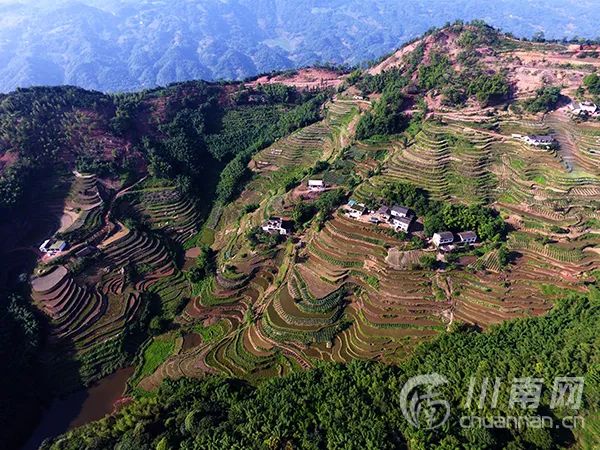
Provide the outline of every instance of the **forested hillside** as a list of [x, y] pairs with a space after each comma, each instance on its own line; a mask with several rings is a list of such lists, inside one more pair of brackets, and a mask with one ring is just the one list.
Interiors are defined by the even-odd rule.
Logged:
[[[0, 358], [11, 363], [2, 373], [0, 420], [0, 440], [11, 448], [27, 436], [41, 409], [54, 395], [75, 390], [131, 361], [146, 336], [149, 319], [157, 315], [169, 321], [187, 300], [186, 280], [171, 260], [182, 259], [182, 242], [196, 233], [198, 224], [205, 220], [214, 202], [224, 202], [237, 195], [251, 172], [246, 167], [251, 156], [277, 139], [318, 120], [327, 92], [301, 92], [283, 85], [247, 88], [239, 84], [220, 85], [197, 81], [131, 94], [111, 96], [72, 87], [30, 88], [0, 96], [0, 236], [5, 243], [0, 251], [3, 263], [0, 278]], [[156, 310], [151, 299], [119, 287], [119, 270], [128, 270], [128, 282], [144, 283], [143, 291], [159, 278], [172, 275], [164, 284], [183, 288], [166, 310]], [[69, 276], [61, 278], [65, 256], [46, 266], [38, 246], [52, 234], [70, 244], [74, 258], [68, 265]], [[23, 282], [23, 273], [49, 273], [59, 285], [54, 293], [40, 293]], [[141, 206], [164, 201], [163, 211], [140, 210]], [[106, 245], [104, 256], [79, 251], [93, 248], [95, 253]], [[157, 214], [160, 222], [151, 222]], [[111, 241], [119, 243], [112, 250]], [[142, 250], [139, 256], [132, 249]]]
[[599, 13], [594, 2], [544, 0], [539, 2], [458, 0], [417, 0], [413, 1], [371, 0], [298, 1], [278, 0], [240, 0], [224, 2], [218, 0], [130, 1], [32, 1], [5, 0], [0, 5], [0, 91], [6, 92], [17, 87], [66, 84], [105, 91], [137, 90], [192, 79], [239, 79], [261, 73], [321, 63], [357, 65], [377, 59], [432, 27], [456, 20], [483, 19], [518, 36], [530, 37], [543, 31], [548, 38], [597, 38]]

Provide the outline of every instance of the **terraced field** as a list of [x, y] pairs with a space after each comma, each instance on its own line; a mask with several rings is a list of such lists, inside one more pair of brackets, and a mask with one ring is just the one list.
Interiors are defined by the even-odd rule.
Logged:
[[64, 207], [63, 216], [61, 220], [61, 227], [58, 232], [59, 236], [69, 242], [74, 243], [85, 241], [91, 239], [103, 226], [103, 215], [105, 208], [103, 197], [107, 195], [104, 188], [98, 181], [97, 177], [92, 174], [81, 174], [76, 172], [69, 197]]
[[[600, 266], [599, 237], [585, 235], [599, 208], [594, 197], [599, 177], [583, 165], [571, 171], [562, 152], [536, 149], [510, 137], [514, 133], [528, 134], [556, 132], [557, 124], [547, 121], [515, 119], [508, 113], [474, 119], [456, 113], [424, 124], [413, 140], [392, 138], [388, 141], [358, 142], [348, 138], [357, 110], [352, 102], [340, 100], [329, 105], [326, 119], [274, 144], [256, 155], [251, 166], [256, 174], [238, 200], [214, 210], [210, 225], [220, 268], [215, 276], [192, 290], [192, 300], [179, 320], [186, 330], [198, 323], [210, 327], [219, 322], [224, 330], [223, 337], [174, 354], [152, 375], [139, 385], [150, 390], [166, 377], [197, 376], [210, 371], [253, 379], [310, 367], [317, 361], [349, 361], [356, 358], [394, 362], [403, 359], [416, 344], [449, 328], [456, 321], [484, 327], [512, 318], [543, 314], [553, 307], [554, 292], [585, 290], [583, 283]], [[331, 183], [345, 185], [351, 180], [359, 180], [351, 195], [359, 201], [375, 202], [386, 183], [408, 182], [428, 190], [435, 199], [452, 202], [478, 202], [495, 206], [516, 230], [507, 243], [513, 257], [508, 267], [501, 266], [498, 249], [472, 258], [460, 269], [441, 272], [419, 269], [420, 259], [433, 250], [415, 250], [375, 225], [358, 222], [337, 213], [321, 227], [308, 227], [298, 238], [264, 254], [248, 247], [246, 232], [273, 215], [286, 216], [294, 205], [291, 189], [319, 159], [332, 163], [324, 177]], [[251, 213], [243, 213], [245, 205], [255, 205]], [[587, 129], [588, 144], [594, 132]]]
[[458, 123], [443, 124], [437, 123], [426, 123], [422, 130], [417, 134], [414, 140], [403, 145], [399, 142], [390, 144], [390, 156], [385, 160], [380, 176], [371, 177], [355, 191], [355, 196], [362, 201], [376, 195], [386, 183], [399, 181], [415, 184], [428, 190], [435, 198], [442, 199], [476, 200], [489, 201], [496, 186], [496, 179], [489, 169], [497, 156], [495, 149], [497, 142], [495, 138], [474, 128], [466, 127]]
[[[176, 265], [172, 247], [173, 243], [181, 243], [197, 232], [197, 209], [191, 200], [184, 198], [171, 186], [148, 187], [142, 182], [116, 192], [107, 188], [93, 175], [82, 175], [76, 173], [65, 209], [75, 220], [59, 234], [70, 241], [72, 249], [69, 255], [55, 260], [51, 259], [40, 265], [32, 279], [33, 302], [48, 316], [51, 330], [50, 348], [45, 357], [57, 373], [65, 376], [65, 389], [96, 378], [123, 364], [137, 348], [132, 341], [135, 329], [150, 307], [150, 295], [154, 295], [164, 317], [174, 318], [186, 304], [191, 294], [188, 280]], [[145, 218], [149, 231], [134, 230], [114, 221], [114, 206], [128, 205]], [[86, 252], [77, 257], [83, 248]]]
[[[69, 261], [55, 266], [33, 281], [36, 304], [50, 317], [57, 347], [67, 339], [89, 378], [110, 364], [118, 364], [130, 328], [143, 316], [150, 301], [157, 301], [164, 316], [175, 325], [163, 335], [176, 343], [154, 370], [132, 381], [131, 389], [154, 390], [163, 379], [217, 373], [254, 380], [311, 367], [321, 360], [346, 362], [357, 358], [399, 362], [418, 344], [461, 322], [484, 327], [512, 318], [545, 314], [562, 292], [586, 290], [585, 284], [600, 267], [600, 220], [600, 180], [595, 157], [597, 127], [573, 123], [550, 115], [544, 119], [515, 117], [510, 111], [475, 117], [452, 111], [424, 121], [418, 133], [362, 142], [354, 140], [356, 121], [364, 105], [341, 96], [325, 106], [323, 120], [299, 130], [256, 154], [249, 166], [253, 175], [240, 196], [229, 204], [216, 204], [198, 235], [202, 210], [196, 202], [162, 180], [144, 179], [90, 209], [101, 208], [98, 248], [101, 254], [82, 269]], [[400, 181], [426, 189], [435, 200], [468, 204], [477, 203], [496, 208], [512, 228], [505, 246], [511, 257], [507, 265], [498, 246], [468, 253], [455, 266], [442, 264], [443, 270], [422, 269], [424, 256], [443, 262], [447, 257], [430, 247], [422, 248], [380, 226], [355, 220], [337, 212], [321, 223], [312, 222], [296, 230], [294, 237], [267, 249], [251, 245], [247, 235], [271, 216], [291, 217], [298, 202], [295, 187], [316, 175], [360, 201], [376, 205], [385, 186]], [[193, 258], [178, 262], [175, 252], [191, 242], [209, 244], [216, 255], [216, 270], [196, 283], [184, 272], [194, 265]], [[557, 133], [560, 143], [559, 150], [539, 150], [511, 137], [512, 133], [529, 134]], [[77, 202], [94, 204], [93, 176], [79, 180], [74, 192], [87, 193]], [[126, 210], [142, 225], [129, 228], [117, 219]]]
[[174, 186], [167, 184], [160, 186], [146, 186], [142, 184], [130, 190], [120, 197], [120, 201], [134, 209], [153, 230], [160, 230], [166, 233], [176, 242], [180, 244], [197, 232], [200, 214], [199, 208], [193, 199], [183, 195]]

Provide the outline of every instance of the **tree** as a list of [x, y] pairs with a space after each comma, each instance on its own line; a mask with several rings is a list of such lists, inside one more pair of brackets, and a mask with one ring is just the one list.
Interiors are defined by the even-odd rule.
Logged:
[[344, 190], [338, 189], [333, 190], [322, 193], [315, 203], [315, 206], [321, 215], [325, 218], [341, 204], [342, 204], [345, 199]]
[[533, 42], [545, 42], [545, 33], [542, 31], [538, 31], [533, 34], [532, 39]]
[[191, 281], [195, 283], [199, 282], [215, 270], [214, 252], [209, 246], [203, 245], [200, 249], [200, 254], [196, 258], [194, 267], [190, 269], [189, 276]]
[[315, 206], [305, 202], [301, 201], [295, 204], [291, 217], [294, 221], [298, 227], [302, 227], [305, 223], [311, 220], [314, 216], [316, 212]]
[[400, 133], [407, 126], [407, 121], [405, 116], [402, 111], [405, 100], [401, 90], [403, 86], [398, 82], [387, 85], [384, 89], [381, 97], [374, 107], [372, 111], [369, 111], [362, 116], [357, 126], [356, 135], [358, 139], [367, 139], [378, 135], [383, 136]]
[[583, 82], [584, 86], [588, 89], [589, 93], [593, 94], [594, 95], [600, 95], [600, 77], [595, 72], [584, 77]]
[[537, 90], [534, 98], [524, 102], [525, 109], [533, 113], [546, 112], [550, 111], [556, 108], [557, 105], [560, 98], [561, 88], [557, 86], [546, 86]]

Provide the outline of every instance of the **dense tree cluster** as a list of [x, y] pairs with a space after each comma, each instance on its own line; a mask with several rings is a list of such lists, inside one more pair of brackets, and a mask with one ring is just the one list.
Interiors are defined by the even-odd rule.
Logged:
[[43, 385], [41, 381], [40, 365], [38, 351], [42, 342], [41, 326], [34, 314], [32, 308], [21, 296], [12, 295], [8, 297], [0, 297], [0, 357], [4, 362], [3, 369], [0, 373], [0, 397], [1, 401], [0, 412], [0, 440], [5, 448], [11, 448], [19, 443], [19, 439], [23, 439], [40, 414]]
[[196, 257], [194, 266], [188, 271], [188, 275], [191, 282], [196, 283], [207, 277], [210, 274], [214, 273], [215, 267], [215, 255], [213, 250], [207, 245], [200, 246], [200, 254]]
[[480, 205], [469, 205], [455, 204], [433, 200], [425, 190], [406, 183], [395, 183], [385, 187], [382, 193], [384, 200], [389, 203], [397, 203], [412, 209], [423, 219], [425, 233], [429, 236], [438, 231], [451, 231], [456, 232], [470, 230], [475, 231], [481, 240], [487, 240], [498, 241], [506, 234], [506, 225], [502, 219], [494, 210]]
[[323, 223], [338, 206], [344, 201], [345, 195], [342, 189], [335, 189], [322, 193], [320, 196], [315, 202], [311, 203], [305, 202], [303, 201], [296, 204], [292, 213], [292, 218], [296, 224], [300, 227], [317, 216], [318, 222]]
[[476, 55], [471, 55], [466, 51], [460, 54], [461, 59], [470, 61], [460, 74], [456, 72], [448, 56], [440, 53], [433, 53], [428, 64], [419, 67], [419, 77], [420, 87], [425, 90], [438, 89], [444, 96], [444, 103], [454, 106], [462, 104], [468, 97], [474, 97], [484, 107], [506, 99], [511, 90], [504, 74], [500, 72], [491, 74], [487, 72], [480, 66]]
[[385, 86], [381, 98], [376, 103], [371, 111], [369, 111], [362, 116], [357, 126], [356, 135], [357, 139], [366, 139], [380, 135], [390, 135], [399, 133], [404, 130], [408, 122], [403, 110], [405, 102], [405, 98], [402, 92], [403, 85], [399, 81]]
[[278, 234], [272, 234], [264, 232], [261, 227], [257, 226], [252, 228], [247, 232], [246, 236], [248, 240], [250, 247], [254, 250], [258, 248], [267, 249], [273, 248], [283, 240], [282, 236]]
[[65, 149], [70, 133], [68, 114], [76, 108], [94, 108], [103, 109], [111, 103], [102, 94], [68, 86], [50, 88], [44, 87], [21, 89], [7, 95], [0, 95], [0, 153], [11, 151], [18, 157], [18, 161], [0, 175], [0, 212], [14, 211], [26, 196], [31, 195], [40, 187], [38, 183], [32, 181], [38, 178], [44, 178], [49, 171], [58, 161], [59, 152]]
[[[407, 123], [402, 111], [406, 108], [406, 96], [430, 93], [442, 96], [443, 103], [450, 106], [461, 106], [470, 98], [474, 98], [483, 106], [489, 106], [506, 100], [510, 93], [510, 86], [504, 72], [491, 72], [479, 62], [481, 57], [476, 46], [497, 44], [500, 38], [498, 31], [481, 22], [476, 21], [468, 25], [458, 22], [452, 25], [448, 24], [445, 30], [459, 35], [458, 42], [462, 49], [457, 57], [461, 70], [457, 72], [453, 60], [446, 54], [438, 50], [431, 51], [425, 63], [425, 45], [421, 42], [410, 52], [404, 55], [401, 65], [374, 75], [355, 72], [348, 77], [347, 82], [356, 86], [365, 96], [379, 91], [383, 95], [375, 104], [372, 110], [363, 115], [357, 127], [357, 138], [364, 139], [379, 135], [389, 135], [403, 131]], [[434, 35], [442, 32], [434, 28], [429, 34]], [[415, 71], [419, 76], [412, 82]]]
[[474, 20], [468, 23], [468, 27], [461, 21], [456, 22], [450, 27], [455, 31], [460, 33], [458, 43], [461, 47], [471, 49], [483, 46], [494, 46], [500, 42], [500, 31], [480, 20]]
[[533, 113], [548, 112], [556, 108], [560, 98], [561, 88], [557, 86], [545, 86], [537, 90], [534, 98], [525, 101], [524, 106], [526, 110]]
[[[253, 140], [248, 140], [249, 145], [242, 149], [230, 160], [221, 173], [216, 190], [217, 201], [225, 202], [231, 200], [240, 191], [243, 180], [249, 175], [247, 165], [252, 155], [257, 151], [271, 144], [277, 139], [286, 135], [297, 129], [308, 125], [320, 119], [321, 115], [321, 106], [327, 97], [327, 93], [323, 92], [309, 97], [300, 97], [302, 102], [289, 109], [280, 111], [274, 118], [259, 111], [251, 113], [254, 118], [256, 114], [261, 114], [260, 119], [251, 124], [245, 124], [250, 126], [248, 133], [253, 133]], [[232, 142], [227, 139], [228, 144]]]

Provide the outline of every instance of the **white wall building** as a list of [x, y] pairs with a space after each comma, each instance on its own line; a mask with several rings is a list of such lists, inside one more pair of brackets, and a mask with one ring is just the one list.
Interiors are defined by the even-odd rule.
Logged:
[[409, 216], [407, 217], [396, 217], [392, 218], [392, 223], [396, 230], [397, 231], [399, 231], [408, 232], [412, 223], [413, 219], [413, 216]]
[[311, 179], [313, 180], [308, 180], [308, 187], [310, 191], [322, 191], [326, 188], [326, 184], [323, 180], [319, 180]]
[[282, 235], [289, 235], [291, 232], [291, 224], [287, 221], [283, 220], [282, 218], [276, 217], [272, 217], [261, 226], [262, 230], [266, 232], [271, 234], [276, 233]]
[[589, 101], [578, 103], [572, 103], [568, 106], [570, 110], [573, 115], [582, 116], [594, 115], [594, 114], [598, 113], [598, 106], [593, 103]]
[[438, 247], [442, 245], [445, 245], [450, 244], [454, 242], [454, 236], [452, 232], [439, 232], [434, 234], [432, 238], [432, 242]]

